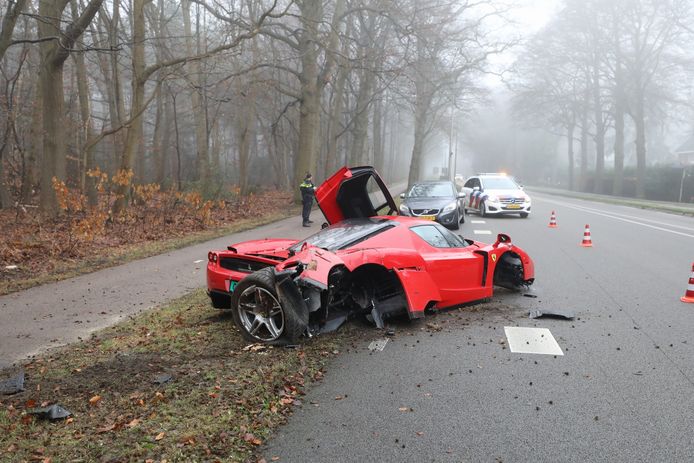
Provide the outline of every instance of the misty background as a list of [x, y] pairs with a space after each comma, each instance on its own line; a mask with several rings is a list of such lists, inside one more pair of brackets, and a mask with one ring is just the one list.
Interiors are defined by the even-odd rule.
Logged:
[[672, 201], [694, 202], [694, 65], [694, 0], [520, 0], [516, 1], [372, 0], [38, 0], [1, 0], [0, 45], [0, 208], [36, 205], [49, 217], [61, 213], [57, 193], [62, 187], [78, 192], [92, 205], [107, 197], [114, 214], [128, 209], [134, 185], [155, 185], [163, 190], [198, 191], [207, 199], [270, 189], [295, 191], [307, 170], [320, 182], [342, 165], [374, 165], [388, 183], [396, 183], [504, 171], [531, 185]]

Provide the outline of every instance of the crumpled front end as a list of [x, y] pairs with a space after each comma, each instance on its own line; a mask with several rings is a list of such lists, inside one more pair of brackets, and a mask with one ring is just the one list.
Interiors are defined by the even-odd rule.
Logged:
[[[351, 262], [345, 262], [337, 255], [319, 248], [307, 246], [300, 254], [274, 268], [279, 278], [284, 275], [290, 275], [278, 292], [281, 302], [290, 305], [300, 297], [308, 315], [307, 334], [311, 336], [316, 334], [334, 331], [350, 318], [362, 315], [370, 319], [380, 328], [384, 328], [384, 321], [394, 315], [407, 313], [407, 299], [396, 274], [379, 265], [364, 262], [363, 265], [353, 266]], [[294, 284], [289, 284], [290, 279]]]

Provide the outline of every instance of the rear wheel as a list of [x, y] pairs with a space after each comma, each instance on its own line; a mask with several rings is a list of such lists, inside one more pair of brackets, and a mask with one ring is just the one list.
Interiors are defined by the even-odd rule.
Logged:
[[232, 294], [231, 301], [232, 316], [243, 337], [248, 341], [275, 344], [294, 343], [303, 333], [305, 326], [298, 321], [302, 318], [298, 316], [300, 308], [288, 300], [281, 304], [275, 288], [275, 276], [272, 268], [266, 268], [249, 275], [238, 283]]

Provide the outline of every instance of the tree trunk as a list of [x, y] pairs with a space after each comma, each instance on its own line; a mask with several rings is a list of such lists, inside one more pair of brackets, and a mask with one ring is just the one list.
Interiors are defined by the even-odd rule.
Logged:
[[[431, 102], [431, 98], [429, 94], [419, 89], [416, 97], [415, 110], [414, 114], [415, 118], [414, 123], [414, 141], [408, 178], [408, 189], [415, 183], [420, 180], [421, 172], [420, 173], [424, 143], [426, 134], [427, 116]], [[420, 83], [419, 88], [421, 89], [427, 83]]]
[[636, 155], [637, 159], [636, 180], [636, 197], [640, 199], [645, 199], [645, 181], [646, 159], [646, 144], [645, 121], [644, 100], [643, 95], [639, 95], [639, 97], [635, 103], [635, 109], [634, 120], [636, 131]]
[[[202, 73], [200, 61], [196, 60], [191, 63], [192, 75], [189, 80], [192, 85], [191, 103], [195, 126], [196, 156], [196, 160], [197, 170], [195, 178], [201, 182], [204, 189], [209, 176], [209, 146], [207, 113], [203, 103], [202, 87], [201, 83]], [[190, 56], [200, 53], [200, 50], [194, 50], [193, 43], [193, 36], [190, 17], [190, 0], [182, 0], [182, 8], [184, 27], [184, 33], [186, 37], [186, 52]]]
[[585, 94], [584, 105], [582, 112], [581, 119], [580, 157], [581, 155], [580, 162], [578, 188], [579, 191], [586, 191], [587, 177], [588, 153], [588, 102], [589, 94]]
[[380, 97], [374, 102], [373, 119], [373, 140], [374, 168], [380, 173], [384, 171], [384, 149], [383, 116], [383, 102]]
[[574, 158], [574, 137], [575, 125], [573, 122], [568, 125], [567, 130], [567, 144], [568, 166], [568, 189], [573, 192], [575, 187], [574, 182], [575, 175], [574, 172], [575, 159]]
[[[120, 168], [121, 172], [127, 172], [132, 171], [136, 154], [143, 136], [143, 111], [145, 100], [145, 85], [146, 81], [144, 77], [145, 65], [145, 28], [144, 5], [149, 0], [133, 0], [132, 22], [133, 32], [133, 42], [132, 61], [133, 77], [132, 82], [131, 123], [128, 131]], [[113, 207], [113, 213], [118, 214], [124, 211], [129, 201], [130, 183], [123, 182], [116, 188], [116, 200]]]
[[342, 112], [343, 112], [345, 97], [344, 92], [349, 69], [341, 66], [338, 71], [338, 75], [333, 88], [332, 102], [330, 112], [330, 123], [327, 137], [328, 141], [325, 169], [323, 173], [326, 178], [338, 169], [338, 139], [341, 133], [343, 117]]
[[615, 107], [614, 116], [615, 139], [614, 142], [614, 170], [613, 187], [612, 191], [613, 195], [620, 196], [623, 194], [624, 162], [624, 109], [622, 101], [618, 101]]
[[162, 165], [164, 161], [164, 147], [163, 149], [164, 142], [165, 122], [163, 88], [161, 87], [156, 90], [155, 103], [156, 108], [155, 119], [153, 134], [153, 144], [152, 148], [153, 166], [152, 164], [153, 172], [152, 178], [154, 182], [160, 185], [163, 182], [164, 176]]
[[593, 188], [593, 192], [599, 194], [603, 192], [603, 183], [605, 156], [605, 124], [602, 109], [599, 69], [596, 65], [593, 80], [593, 97], [595, 124], [595, 131], [596, 161], [595, 176]]
[[81, 16], [66, 27], [65, 31], [61, 32], [62, 14], [69, 0], [40, 0], [38, 26], [39, 38], [44, 39], [40, 46], [42, 62], [39, 77], [42, 92], [44, 139], [44, 158], [41, 164], [41, 184], [40, 207], [43, 213], [49, 216], [55, 216], [59, 213], [57, 200], [52, 182], [53, 176], [63, 182], [66, 178], [66, 138], [64, 116], [63, 66], [74, 44], [102, 5], [103, 0], [92, 0], [85, 7]]
[[[111, 62], [110, 63], [109, 109], [111, 125], [112, 129], [120, 126], [124, 121], [126, 112], [120, 73], [119, 55], [119, 51], [114, 51], [109, 54]], [[109, 44], [112, 50], [118, 50], [120, 47], [119, 43], [120, 15], [120, 0], [113, 0], [113, 14], [111, 23], [108, 29], [108, 34]], [[119, 131], [113, 135], [113, 145], [112, 168], [119, 164], [118, 159], [122, 154], [124, 148], [123, 141], [127, 131]]]
[[[91, 118], [90, 101], [90, 95], [84, 56], [82, 52], [79, 51], [73, 55], [75, 62], [75, 69], [77, 82], [81, 124], [82, 139], [86, 145], [92, 140], [94, 136]], [[93, 178], [87, 176], [87, 171], [94, 167], [94, 154], [95, 146], [92, 143], [88, 148], [82, 152], [81, 157], [79, 177], [80, 187], [81, 191], [87, 196], [89, 204], [93, 206], [97, 205], [97, 194], [95, 182]], [[77, 21], [78, 17], [77, 3], [76, 0], [71, 0], [71, 9], [73, 21]], [[78, 45], [78, 50], [81, 50], [81, 45]]]
[[248, 97], [244, 99], [244, 109], [241, 115], [237, 119], [238, 134], [237, 137], [239, 141], [239, 163], [238, 167], [240, 194], [244, 196], [248, 194], [249, 190], [249, 185], [248, 181], [251, 150], [256, 134], [255, 128], [256, 122], [255, 91], [251, 88], [248, 92]]
[[[41, 65], [38, 78], [41, 86], [43, 121], [43, 152], [44, 156], [41, 160], [40, 179], [40, 210], [48, 216], [53, 217], [58, 214], [58, 204], [52, 182], [53, 176], [60, 180], [65, 180], [66, 142], [61, 120], [63, 113], [63, 71], [62, 62], [56, 62], [53, 56], [55, 52], [55, 43], [51, 41], [45, 41], [40, 43], [41, 57]], [[60, 30], [60, 18], [67, 1], [59, 2], [41, 0], [39, 4], [39, 15], [43, 18], [38, 23], [39, 38], [46, 39], [55, 36], [56, 30]]]
[[302, 69], [301, 74], [301, 95], [299, 125], [299, 137], [298, 148], [294, 168], [295, 199], [300, 199], [298, 184], [305, 174], [315, 169], [319, 149], [318, 138], [320, 127], [320, 87], [318, 81], [319, 72], [318, 63], [318, 49], [316, 43], [318, 39], [317, 25], [323, 18], [323, 5], [321, 0], [306, 0], [300, 3], [302, 30], [299, 40], [299, 49], [301, 56]]
[[33, 197], [34, 189], [38, 183], [37, 174], [37, 161], [43, 159], [43, 107], [41, 85], [40, 81], [36, 82], [35, 99], [32, 107], [30, 137], [25, 153], [24, 171], [23, 173], [21, 197], [23, 203], [30, 203]]

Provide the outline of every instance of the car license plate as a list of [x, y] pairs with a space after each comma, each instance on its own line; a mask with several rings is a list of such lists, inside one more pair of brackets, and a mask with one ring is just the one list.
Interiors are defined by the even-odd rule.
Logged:
[[521, 205], [515, 204], [511, 204], [507, 206], [507, 209], [520, 209], [521, 207]]
[[239, 282], [235, 281], [231, 280], [229, 283], [229, 291], [230, 293], [234, 291], [235, 288], [238, 283]]
[[430, 220], [434, 221], [436, 218], [436, 216], [432, 215], [422, 215], [424, 216], [420, 216], [420, 218], [426, 220]]

